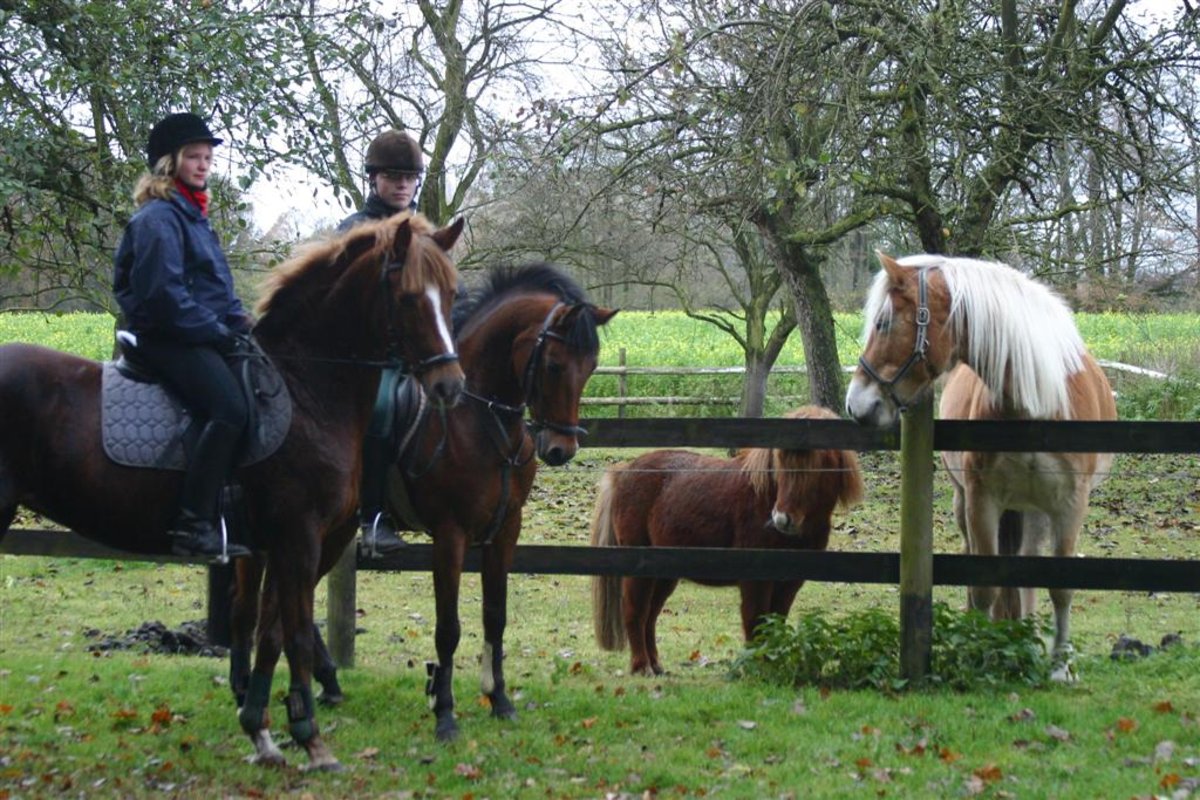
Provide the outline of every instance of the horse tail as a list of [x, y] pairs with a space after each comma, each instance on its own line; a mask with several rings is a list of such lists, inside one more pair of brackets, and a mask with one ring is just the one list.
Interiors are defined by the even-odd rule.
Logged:
[[[592, 578], [593, 617], [595, 640], [602, 650], [615, 651], [625, 649], [626, 641], [622, 611], [622, 577], [613, 575], [599, 575]], [[590, 546], [601, 547], [613, 546], [617, 544], [611, 506], [614, 491], [615, 473], [620, 467], [616, 467], [606, 472], [599, 484], [592, 516]]]

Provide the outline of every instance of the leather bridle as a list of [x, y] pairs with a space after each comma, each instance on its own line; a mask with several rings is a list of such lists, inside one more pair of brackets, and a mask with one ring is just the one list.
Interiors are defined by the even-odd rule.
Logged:
[[908, 372], [914, 366], [927, 358], [929, 345], [928, 330], [930, 319], [930, 311], [928, 305], [927, 274], [929, 268], [922, 268], [917, 271], [918, 283], [918, 300], [915, 318], [916, 334], [913, 351], [890, 380], [885, 380], [869, 363], [864, 356], [860, 356], [859, 365], [873, 381], [877, 383], [901, 412], [906, 410], [907, 404], [901, 401], [895, 390], [896, 385]]
[[[390, 287], [390, 275], [404, 269], [404, 263], [399, 261], [386, 263], [381, 272], [381, 279], [387, 306], [387, 359], [391, 364], [403, 360], [400, 351], [400, 337], [395, 318], [398, 313]], [[433, 355], [414, 364], [409, 364], [408, 368], [414, 375], [419, 376], [441, 365], [458, 362], [459, 358], [458, 354], [452, 351]]]

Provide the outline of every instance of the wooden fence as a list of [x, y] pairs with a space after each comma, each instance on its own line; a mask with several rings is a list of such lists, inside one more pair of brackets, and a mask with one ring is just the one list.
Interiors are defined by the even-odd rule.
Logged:
[[[625, 418], [627, 406], [739, 406], [740, 398], [736, 396], [690, 395], [658, 395], [630, 394], [628, 380], [632, 376], [744, 376], [744, 366], [711, 367], [663, 366], [628, 366], [626, 348], [619, 348], [617, 365], [597, 367], [595, 375], [613, 375], [617, 377], [617, 393], [613, 395], [584, 397], [581, 402], [585, 406], [615, 406], [617, 418]], [[1159, 371], [1113, 361], [1098, 361], [1099, 365], [1108, 372], [1162, 380], [1170, 376]], [[775, 365], [771, 368], [770, 375], [802, 375], [807, 373], [807, 367]], [[772, 399], [790, 402], [803, 400], [796, 397], [781, 397], [772, 393]], [[843, 366], [843, 372], [852, 373], [857, 366]]]
[[[932, 553], [932, 485], [936, 450], [1033, 452], [1200, 453], [1200, 422], [1010, 422], [933, 420], [931, 400], [911, 408], [898, 429], [876, 431], [842, 420], [663, 418], [628, 419], [606, 418], [586, 420], [588, 447], [726, 447], [757, 446], [901, 450], [902, 503], [898, 522], [900, 553], [864, 553], [690, 549], [604, 548], [520, 545], [516, 551], [514, 573], [768, 579], [803, 578], [816, 581], [900, 584], [903, 673], [918, 679], [928, 667], [933, 585], [980, 585], [1189, 592], [1200, 592], [1200, 562], [1177, 560], [1084, 558], [1062, 559], [1050, 557], [938, 555]], [[432, 547], [415, 543], [391, 557], [356, 562], [355, 548], [348, 548], [343, 569], [330, 574], [327, 633], [331, 650], [340, 665], [353, 664], [355, 568], [378, 571], [432, 569]], [[137, 557], [104, 548], [70, 533], [14, 530], [0, 543], [0, 553], [132, 559]], [[222, 628], [227, 622], [210, 603], [210, 625]], [[468, 556], [467, 570], [479, 571], [477, 551]], [[182, 558], [165, 556], [146, 560], [186, 561]]]

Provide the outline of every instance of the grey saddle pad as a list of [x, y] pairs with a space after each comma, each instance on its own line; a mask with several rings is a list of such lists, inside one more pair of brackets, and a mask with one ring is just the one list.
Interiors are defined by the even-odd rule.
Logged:
[[[103, 362], [102, 369], [101, 414], [103, 447], [113, 461], [126, 466], [183, 470], [187, 467], [182, 437], [191, 422], [190, 414], [160, 385], [134, 381], [120, 373], [113, 362]], [[257, 429], [251, 437], [240, 463], [244, 466], [263, 460], [278, 448], [289, 430], [292, 414], [290, 397], [282, 380], [272, 367], [264, 367], [271, 372], [266, 381], [270, 392], [259, 391], [256, 405]]]

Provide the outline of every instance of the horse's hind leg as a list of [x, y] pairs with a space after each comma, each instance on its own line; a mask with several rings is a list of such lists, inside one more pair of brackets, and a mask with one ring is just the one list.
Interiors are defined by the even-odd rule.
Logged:
[[516, 540], [517, 533], [504, 531], [495, 542], [484, 548], [482, 572], [484, 648], [481, 665], [481, 690], [489, 699], [492, 717], [510, 720], [516, 718], [517, 714], [515, 706], [507, 695], [503, 669], [503, 639], [506, 627], [507, 609], [507, 582], [509, 563]]
[[344, 695], [338, 680], [336, 665], [321, 635], [318, 627], [314, 624], [313, 629], [314, 651], [314, 660], [313, 677], [322, 687], [322, 693], [317, 697], [317, 702], [322, 705], [332, 707], [341, 704], [344, 700]]
[[653, 590], [649, 605], [645, 626], [645, 635], [649, 665], [654, 674], [659, 675], [664, 674], [665, 670], [662, 665], [657, 648], [657, 620], [660, 616], [666, 603], [678, 584], [677, 580], [660, 580], [654, 582]]
[[[1071, 667], [1070, 616], [1074, 590], [1066, 588], [1053, 588], [1049, 590], [1054, 611], [1055, 635], [1052, 654], [1056, 667], [1051, 676], [1053, 680], [1070, 681], [1074, 679]], [[1076, 550], [1077, 538], [1087, 506], [1087, 495], [1084, 487], [1082, 497], [1077, 496], [1049, 520], [1054, 540], [1054, 555], [1060, 557], [1074, 557]]]
[[655, 671], [651, 661], [651, 651], [653, 647], [652, 603], [654, 595], [656, 582], [654, 578], [628, 577], [622, 581], [622, 611], [624, 625], [630, 650], [630, 675], [647, 675], [662, 674]]

